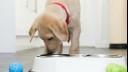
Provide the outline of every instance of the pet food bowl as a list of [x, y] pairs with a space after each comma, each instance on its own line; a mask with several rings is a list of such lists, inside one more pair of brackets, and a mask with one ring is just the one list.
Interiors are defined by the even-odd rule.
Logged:
[[93, 55], [89, 54], [82, 54], [74, 55], [63, 54], [59, 55], [40, 55], [35, 57], [35, 62], [34, 60], [33, 68], [28, 72], [106, 72], [106, 68], [108, 64], [109, 65], [111, 63], [120, 64], [118, 65], [126, 66], [126, 61], [125, 57], [118, 55], [111, 55], [97, 54]]

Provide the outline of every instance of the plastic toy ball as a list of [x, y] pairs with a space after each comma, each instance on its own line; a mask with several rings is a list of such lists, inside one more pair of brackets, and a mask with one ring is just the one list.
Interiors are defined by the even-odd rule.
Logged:
[[107, 67], [106, 72], [127, 72], [127, 67], [126, 66], [122, 66], [117, 64], [111, 63], [113, 64], [109, 64]]
[[23, 72], [23, 67], [21, 63], [16, 62], [9, 65], [9, 72]]

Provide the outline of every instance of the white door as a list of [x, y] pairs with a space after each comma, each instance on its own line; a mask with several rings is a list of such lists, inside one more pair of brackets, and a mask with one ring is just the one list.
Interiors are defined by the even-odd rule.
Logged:
[[108, 38], [108, 14], [107, 10], [108, 12], [108, 0], [80, 0], [81, 2], [81, 21], [82, 25], [81, 23], [82, 30], [80, 42], [81, 47], [82, 46], [97, 47], [107, 47], [107, 48], [109, 47]]

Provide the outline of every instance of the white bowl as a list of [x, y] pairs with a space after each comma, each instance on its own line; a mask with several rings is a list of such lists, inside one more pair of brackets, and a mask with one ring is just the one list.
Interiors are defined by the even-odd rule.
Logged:
[[87, 54], [71, 55], [64, 54], [60, 55], [40, 55], [35, 57], [35, 59], [33, 67], [31, 71], [28, 72], [106, 72], [106, 68], [108, 64], [113, 63], [115, 63], [121, 65], [126, 66], [126, 61], [125, 57], [117, 55], [109, 55], [97, 54], [93, 55]]

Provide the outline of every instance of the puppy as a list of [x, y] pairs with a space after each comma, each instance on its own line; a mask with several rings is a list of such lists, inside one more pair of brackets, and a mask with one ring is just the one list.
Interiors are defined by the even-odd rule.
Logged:
[[80, 23], [80, 4], [79, 0], [46, 0], [46, 4], [44, 13], [43, 13], [36, 18], [30, 29], [29, 34], [31, 38], [30, 42], [31, 40], [32, 42], [33, 37], [37, 30], [38, 32], [38, 34], [40, 38], [44, 41], [45, 45], [45, 51], [44, 49], [45, 54], [62, 54], [63, 45], [63, 41], [68, 41], [68, 43], [71, 39], [71, 45], [69, 50], [69, 54], [78, 54], [79, 52], [79, 39], [81, 30]]

